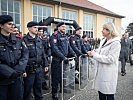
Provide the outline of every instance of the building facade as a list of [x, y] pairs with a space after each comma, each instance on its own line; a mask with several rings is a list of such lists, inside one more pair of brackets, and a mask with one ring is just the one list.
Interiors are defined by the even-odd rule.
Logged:
[[[52, 17], [65, 19], [74, 20], [82, 27], [83, 33], [83, 34], [87, 34], [90, 38], [99, 38], [103, 35], [101, 34], [102, 26], [102, 25], [107, 22], [112, 22], [117, 26], [115, 27], [120, 27], [121, 25], [121, 19], [124, 18], [123, 16], [116, 14], [106, 9], [88, 1], [89, 0], [0, 0], [0, 14], [8, 14], [12, 16], [14, 20], [14, 22], [23, 34], [27, 33], [27, 29], [26, 26], [29, 21], [40, 21], [47, 18], [48, 17]], [[55, 24], [50, 23], [52, 24], [48, 26], [48, 33], [51, 34], [52, 34]], [[73, 30], [75, 29], [71, 26], [66, 26], [67, 28], [67, 30]]]

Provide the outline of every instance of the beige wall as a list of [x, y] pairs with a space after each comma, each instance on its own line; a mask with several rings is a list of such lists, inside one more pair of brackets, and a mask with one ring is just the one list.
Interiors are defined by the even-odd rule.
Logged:
[[116, 19], [115, 20], [115, 22], [114, 23], [118, 32], [121, 33], [120, 30], [121, 32], [121, 18], [117, 18], [113, 17], [100, 14], [97, 14], [96, 21], [96, 32], [97, 36], [95, 37], [102, 38], [102, 32], [101, 34], [103, 24], [105, 24], [105, 19], [108, 17]]
[[115, 18], [115, 25], [117, 30], [120, 35], [122, 31], [123, 31], [121, 25], [121, 19], [119, 18]]
[[96, 36], [94, 37], [101, 38], [102, 38], [102, 32], [101, 34], [103, 24], [105, 23], [105, 18], [107, 18], [103, 15], [99, 14], [97, 14], [96, 19], [96, 26], [93, 28], [96, 28], [96, 34], [95, 32]]
[[27, 27], [26, 27], [28, 22], [32, 20], [32, 5], [30, 0], [21, 0], [21, 1], [23, 5], [21, 6], [23, 6], [22, 9], [22, 18], [21, 16], [22, 20], [23, 21], [21, 21], [23, 26], [22, 27], [22, 33], [24, 34], [28, 32]]

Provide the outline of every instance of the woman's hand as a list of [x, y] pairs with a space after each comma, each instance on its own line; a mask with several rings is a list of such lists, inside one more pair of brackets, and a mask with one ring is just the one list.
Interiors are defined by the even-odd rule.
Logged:
[[88, 51], [87, 54], [89, 57], [93, 57], [94, 53], [93, 51]]

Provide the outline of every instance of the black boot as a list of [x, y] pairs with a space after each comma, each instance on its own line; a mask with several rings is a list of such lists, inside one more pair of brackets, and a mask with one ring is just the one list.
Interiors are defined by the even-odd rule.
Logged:
[[54, 100], [58, 100], [58, 95], [59, 94], [55, 93], [53, 94], [52, 95], [52, 99]]
[[42, 89], [45, 90], [49, 90], [49, 86], [48, 88], [47, 84], [45, 80], [42, 84]]

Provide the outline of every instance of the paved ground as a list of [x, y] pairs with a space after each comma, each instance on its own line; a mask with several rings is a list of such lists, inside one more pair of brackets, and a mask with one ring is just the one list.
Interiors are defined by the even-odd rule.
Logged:
[[[126, 66], [127, 72], [128, 73], [124, 76], [121, 76], [120, 71], [120, 67], [119, 70], [119, 75], [118, 79], [117, 94], [116, 92], [115, 97], [116, 99], [114, 100], [133, 100], [133, 66], [130, 66], [127, 62], [127, 68]], [[76, 90], [76, 94], [74, 98], [70, 99], [73, 100], [98, 100], [98, 95], [96, 91], [91, 89], [92, 82], [88, 82], [88, 83], [87, 87], [83, 90], [82, 91]], [[51, 97], [51, 95], [47, 96], [48, 97], [44, 96], [44, 100], [52, 100]]]

